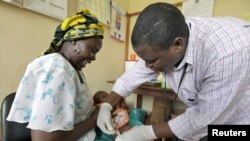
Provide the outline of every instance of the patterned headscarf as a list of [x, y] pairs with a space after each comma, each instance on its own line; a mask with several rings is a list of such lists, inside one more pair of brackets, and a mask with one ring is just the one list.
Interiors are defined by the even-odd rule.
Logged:
[[95, 15], [91, 13], [88, 9], [84, 9], [80, 11], [74, 16], [70, 17], [66, 19], [58, 26], [57, 27], [55, 33], [54, 38], [51, 43], [49, 47], [43, 54], [44, 55], [58, 51], [61, 47], [64, 41], [71, 41], [75, 40], [84, 39], [91, 37], [98, 37], [103, 38], [103, 35], [104, 31], [103, 26], [98, 20], [95, 16]]

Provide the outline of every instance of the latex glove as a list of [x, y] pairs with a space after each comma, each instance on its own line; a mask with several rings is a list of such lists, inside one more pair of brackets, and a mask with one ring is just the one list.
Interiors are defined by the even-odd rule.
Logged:
[[111, 112], [113, 108], [111, 105], [112, 104], [106, 103], [102, 103], [101, 105], [97, 119], [97, 125], [104, 133], [109, 134], [115, 134], [115, 131], [111, 123], [112, 123], [111, 120]]
[[134, 127], [128, 131], [118, 136], [117, 137], [115, 141], [149, 141], [154, 139], [158, 139], [157, 138], [153, 130], [152, 125], [146, 125], [144, 126], [138, 126]]

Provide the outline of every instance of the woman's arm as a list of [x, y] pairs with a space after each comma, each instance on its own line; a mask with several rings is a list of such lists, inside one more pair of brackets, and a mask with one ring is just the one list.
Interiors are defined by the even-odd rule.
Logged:
[[78, 139], [85, 134], [91, 129], [96, 127], [96, 123], [98, 112], [98, 110], [95, 110], [91, 117], [75, 125], [73, 130], [67, 131], [59, 131], [47, 132], [39, 130], [31, 130], [32, 137], [32, 141], [56, 141], [54, 140], [63, 141], [73, 141]]

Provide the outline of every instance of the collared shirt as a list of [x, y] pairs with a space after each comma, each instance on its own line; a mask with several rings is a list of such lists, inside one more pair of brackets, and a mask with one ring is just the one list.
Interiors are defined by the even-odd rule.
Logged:
[[[183, 140], [198, 140], [207, 134], [207, 124], [250, 124], [250, 106], [249, 108], [250, 100], [250, 24], [241, 20], [228, 17], [219, 17], [207, 18], [197, 17], [195, 18], [188, 18], [186, 22], [189, 26], [190, 35], [186, 52], [184, 58], [178, 67], [166, 72], [165, 78], [175, 92], [177, 91], [184, 64], [187, 63], [188, 65], [185, 76], [178, 92], [179, 97], [187, 106], [186, 112], [172, 119], [168, 122], [171, 129], [176, 136]], [[139, 60], [139, 62], [130, 70], [122, 75], [116, 82], [112, 90], [123, 96], [127, 96], [137, 87], [157, 74], [145, 67], [143, 60]]]
[[[12, 106], [9, 114], [6, 120], [22, 123], [28, 123], [27, 128], [49, 132], [60, 130], [68, 131], [73, 129], [74, 125], [90, 117], [94, 109], [93, 104], [92, 95], [91, 95], [84, 77], [82, 73], [80, 73], [83, 82], [81, 83], [76, 71], [73, 67], [64, 57], [57, 53], [54, 53], [39, 57], [29, 64], [27, 68], [24, 76], [19, 86]], [[94, 140], [95, 136], [94, 128], [77, 140], [80, 141], [90, 141]]]

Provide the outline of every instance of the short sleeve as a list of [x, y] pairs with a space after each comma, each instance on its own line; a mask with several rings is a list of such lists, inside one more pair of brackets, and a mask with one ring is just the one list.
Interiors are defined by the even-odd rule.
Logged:
[[22, 122], [20, 123], [29, 122], [27, 127], [35, 130], [40, 130], [49, 132], [57, 130], [69, 130], [73, 129], [74, 121], [74, 103], [76, 90], [75, 83], [75, 74], [74, 70], [70, 64], [63, 59], [57, 57], [53, 57], [46, 60], [37, 60], [33, 62], [29, 65], [17, 91], [16, 96], [9, 115], [7, 119], [11, 121]]

